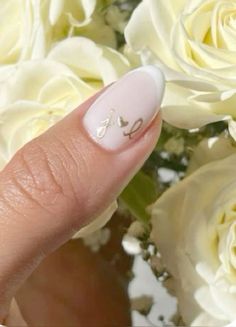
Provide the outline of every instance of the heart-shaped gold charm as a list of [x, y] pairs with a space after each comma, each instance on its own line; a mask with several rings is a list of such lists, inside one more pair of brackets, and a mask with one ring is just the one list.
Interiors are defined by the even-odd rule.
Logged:
[[119, 116], [117, 122], [118, 122], [118, 126], [122, 128], [127, 126], [129, 123], [127, 120], [126, 122], [122, 116]]

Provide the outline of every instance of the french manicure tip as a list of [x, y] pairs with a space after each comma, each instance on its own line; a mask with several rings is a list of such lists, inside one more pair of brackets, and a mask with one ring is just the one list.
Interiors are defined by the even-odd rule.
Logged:
[[150, 77], [152, 78], [156, 85], [157, 89], [158, 90], [162, 91], [164, 94], [165, 84], [165, 78], [163, 72], [157, 67], [153, 65], [144, 65], [146, 66], [142, 66], [131, 71], [130, 73], [135, 72], [143, 72], [149, 74]]

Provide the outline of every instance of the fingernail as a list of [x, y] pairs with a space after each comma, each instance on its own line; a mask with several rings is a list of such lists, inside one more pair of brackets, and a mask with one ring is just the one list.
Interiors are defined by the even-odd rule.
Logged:
[[89, 134], [99, 145], [108, 150], [115, 151], [138, 139], [148, 127], [159, 111], [163, 96], [164, 90], [164, 79], [163, 75], [159, 69], [153, 66], [145, 66], [134, 70], [125, 75], [121, 79], [111, 86], [93, 103], [84, 116], [83, 121], [85, 128]]

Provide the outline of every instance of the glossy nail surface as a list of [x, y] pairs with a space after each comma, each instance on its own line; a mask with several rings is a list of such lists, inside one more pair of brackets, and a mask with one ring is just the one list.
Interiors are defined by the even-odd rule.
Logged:
[[158, 68], [151, 66], [145, 66], [130, 72], [123, 77], [107, 89], [92, 105], [86, 113], [83, 120], [84, 126], [91, 137], [100, 145], [106, 149], [114, 151], [127, 146], [127, 144], [138, 138], [148, 126], [157, 114], [159, 110], [163, 96], [164, 90], [164, 79], [162, 73]]

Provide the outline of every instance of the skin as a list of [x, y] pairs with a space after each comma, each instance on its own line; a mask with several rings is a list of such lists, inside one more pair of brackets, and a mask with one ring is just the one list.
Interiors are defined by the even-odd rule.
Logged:
[[155, 118], [140, 138], [118, 152], [110, 152], [97, 145], [89, 136], [83, 127], [82, 120], [84, 114], [98, 96], [98, 94], [83, 104], [69, 115], [46, 132], [22, 148], [0, 174], [0, 255], [1, 259], [0, 274], [0, 322], [12, 326], [121, 326], [130, 325], [129, 305], [125, 285], [121, 277], [124, 271], [116, 269], [109, 263], [110, 253], [104, 249], [98, 254], [93, 254], [79, 241], [69, 241], [75, 232], [98, 216], [119, 194], [133, 176], [138, 171], [153, 149], [160, 134], [161, 124], [160, 114]]

